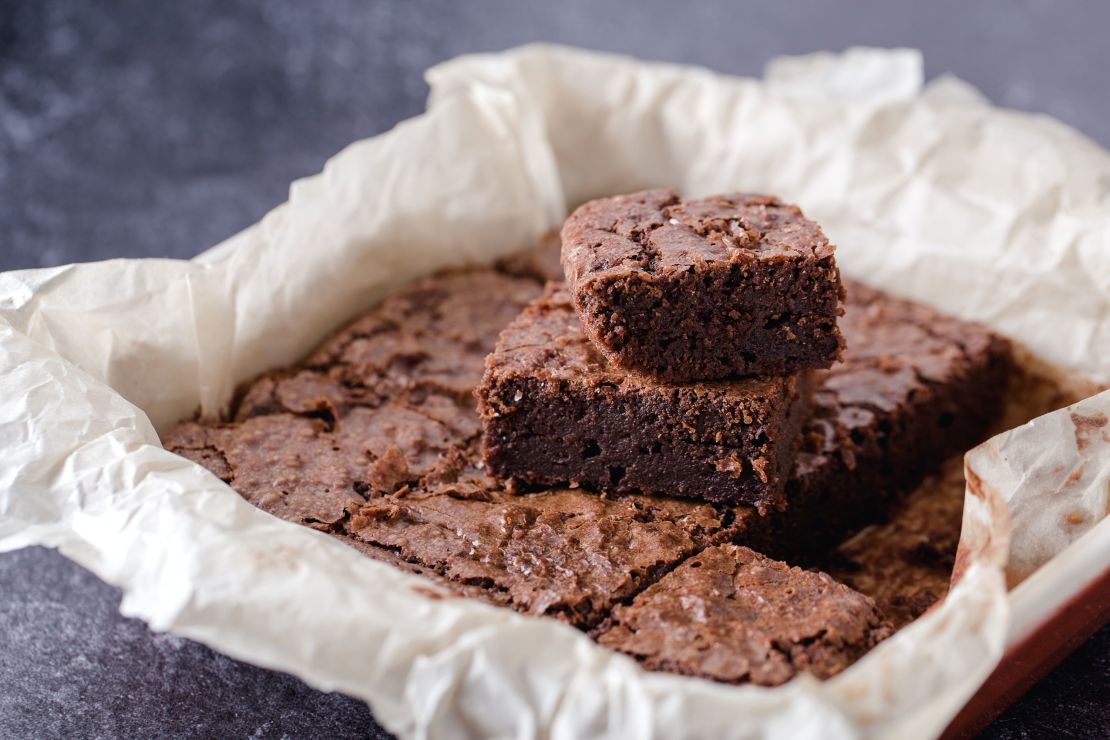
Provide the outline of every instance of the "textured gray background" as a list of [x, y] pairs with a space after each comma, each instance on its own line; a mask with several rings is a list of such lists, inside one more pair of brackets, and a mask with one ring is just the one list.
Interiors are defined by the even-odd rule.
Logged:
[[[375, 134], [422, 110], [424, 68], [461, 52], [499, 49], [534, 40], [557, 41], [754, 75], [771, 56], [863, 44], [922, 48], [929, 75], [950, 71], [972, 82], [999, 104], [1059, 117], [1104, 144], [1110, 144], [1110, 92], [1108, 88], [1110, 4], [1042, 2], [658, 2], [362, 2], [259, 2], [203, 0], [179, 3], [37, 0], [0, 0], [0, 270], [115, 257], [190, 256], [252, 223], [284, 198], [289, 181], [318, 171], [327, 157], [357, 138]], [[150, 633], [142, 624], [118, 617], [119, 594], [53, 552], [33, 549], [0, 556], [0, 738], [157, 736], [352, 737], [377, 733], [366, 707], [345, 697], [318, 693], [290, 677], [243, 665], [182, 639]], [[1110, 724], [1110, 628], [1105, 628], [986, 731], [994, 738], [1105, 737]]]

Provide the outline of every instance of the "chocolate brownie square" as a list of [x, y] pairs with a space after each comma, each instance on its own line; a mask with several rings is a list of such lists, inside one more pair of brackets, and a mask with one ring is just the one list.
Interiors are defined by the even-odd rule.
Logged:
[[597, 491], [658, 493], [717, 502], [750, 504], [761, 511], [783, 506], [783, 488], [791, 470], [810, 391], [807, 374], [681, 385], [667, 384], [614, 368], [587, 338], [566, 290], [554, 283], [502, 332], [478, 391], [485, 458], [491, 473], [521, 485], [582, 485]]
[[838, 358], [844, 345], [837, 326], [843, 292], [833, 247], [817, 224], [805, 218], [799, 209], [769, 196], [738, 194], [683, 201], [671, 190], [654, 190], [587, 202], [570, 216], [562, 228], [562, 258], [567, 282], [588, 335], [615, 366], [671, 381], [707, 380], [750, 375], [786, 375], [805, 369], [827, 368]]
[[602, 646], [631, 655], [646, 668], [737, 684], [780, 685], [803, 671], [823, 680], [837, 674], [891, 633], [872, 600], [819, 572], [805, 571], [765, 557], [745, 547], [723, 545], [706, 549], [642, 592], [628, 606], [616, 605], [609, 621], [598, 630], [597, 640]]

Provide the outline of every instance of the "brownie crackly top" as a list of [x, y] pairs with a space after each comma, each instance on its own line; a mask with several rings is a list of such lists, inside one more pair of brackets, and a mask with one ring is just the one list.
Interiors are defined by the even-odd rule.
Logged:
[[569, 283], [573, 286], [583, 280], [633, 270], [648, 274], [684, 271], [708, 262], [772, 261], [786, 259], [830, 259], [836, 251], [818, 225], [805, 217], [797, 206], [784, 203], [774, 196], [742, 193], [684, 201], [672, 190], [656, 190], [593, 201], [579, 208], [563, 229], [563, 259]]
[[574, 212], [562, 228], [562, 259], [567, 283], [591, 339], [620, 367], [674, 381], [706, 380], [743, 375], [780, 374], [830, 366], [844, 344], [836, 326], [843, 290], [834, 257], [835, 249], [817, 224], [803, 216], [799, 208], [765, 195], [735, 194], [683, 201], [671, 190], [656, 190], [590, 201]]

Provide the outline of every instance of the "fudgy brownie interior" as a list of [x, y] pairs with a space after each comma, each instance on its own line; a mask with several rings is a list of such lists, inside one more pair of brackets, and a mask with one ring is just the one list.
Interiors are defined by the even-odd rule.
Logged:
[[670, 381], [697, 381], [749, 375], [786, 375], [805, 369], [828, 368], [839, 356], [843, 343], [837, 324], [843, 292], [833, 248], [818, 225], [804, 217], [799, 209], [769, 196], [742, 194], [715, 196], [698, 200], [683, 200], [670, 190], [653, 190], [591, 201], [574, 211], [562, 228], [563, 260], [567, 282], [587, 334], [616, 366]]

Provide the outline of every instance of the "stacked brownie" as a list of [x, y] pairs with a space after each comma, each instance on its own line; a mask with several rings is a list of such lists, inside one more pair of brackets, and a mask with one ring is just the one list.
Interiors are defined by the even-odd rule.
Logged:
[[[735, 683], [778, 684], [799, 673], [833, 676], [889, 633], [887, 618], [872, 600], [823, 574], [788, 566], [827, 563], [860, 589], [868, 586], [867, 571], [826, 557], [855, 531], [878, 520], [944, 458], [982, 439], [999, 408], [1010, 366], [1008, 344], [984, 329], [851, 283], [842, 302], [827, 241], [794, 210], [763, 198], [730, 198], [683, 204], [667, 193], [631, 198], [665, 239], [678, 243], [687, 262], [631, 218], [573, 219], [566, 225], [614, 248], [592, 262], [567, 249], [568, 284], [563, 282], [558, 239], [484, 269], [433, 276], [400, 291], [332, 337], [299, 366], [267, 373], [242, 390], [224, 423], [186, 421], [166, 435], [164, 445], [210, 469], [252, 503], [276, 516], [326, 532], [374, 558], [433, 579], [462, 595], [568, 623], [651, 668]], [[623, 342], [603, 338], [634, 335], [653, 295], [667, 296], [672, 281], [694, 280], [750, 303], [733, 307], [739, 317], [761, 317], [760, 331], [713, 337], [710, 315], [698, 320], [707, 330], [687, 341], [688, 362], [664, 329], [703, 298], [659, 300], [660, 328]], [[681, 379], [719, 365], [723, 356], [758, 368], [760, 352], [742, 349], [756, 340], [757, 348], [783, 341], [757, 376]], [[897, 605], [896, 624], [920, 614], [936, 596], [916, 579], [913, 594], [884, 594], [883, 604]], [[835, 303], [794, 295], [782, 282], [794, 274], [808, 285], [831, 285]], [[655, 373], [626, 370], [655, 336], [665, 346]], [[593, 293], [629, 310], [599, 319], [596, 331], [579, 314], [604, 314]], [[710, 243], [700, 246], [674, 232], [672, 219]], [[828, 370], [813, 369], [822, 353], [843, 356]], [[770, 312], [760, 304], [778, 296], [786, 308]], [[746, 293], [733, 269], [759, 284]], [[726, 271], [708, 253], [735, 259]], [[634, 264], [639, 278], [615, 269]], [[483, 414], [473, 392], [481, 385]]]
[[736, 195], [685, 201], [662, 189], [598, 200], [579, 207], [562, 228], [562, 253], [567, 285], [554, 284], [505, 330], [489, 362], [480, 395], [486, 458], [492, 472], [513, 482], [528, 485], [578, 484], [600, 492], [641, 491], [753, 506], [762, 514], [786, 508], [785, 489], [794, 465], [813, 390], [813, 370], [830, 367], [843, 351], [843, 340], [837, 324], [844, 292], [834, 258], [834, 249], [820, 229], [797, 209], [766, 196]]

